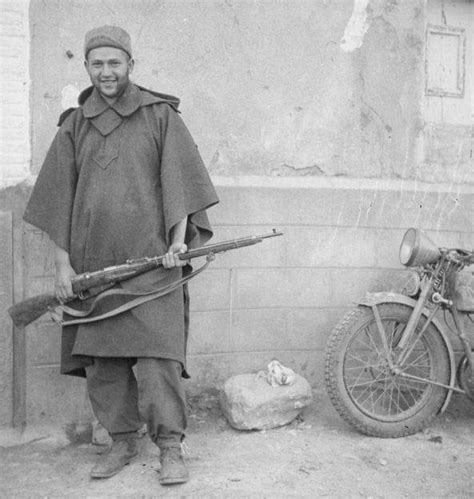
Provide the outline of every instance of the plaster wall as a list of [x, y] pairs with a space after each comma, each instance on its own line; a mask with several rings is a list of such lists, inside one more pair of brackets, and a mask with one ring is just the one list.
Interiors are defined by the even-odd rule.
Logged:
[[[428, 182], [472, 182], [474, 177], [474, 48], [474, 4], [468, 0], [444, 2], [427, 2], [426, 19], [427, 28], [425, 44], [425, 90], [422, 102], [423, 129], [421, 137], [421, 158], [416, 167], [418, 176]], [[430, 72], [434, 73], [433, 80], [438, 80], [439, 92], [430, 92]], [[433, 45], [429, 42], [438, 40]]]
[[[251, 1], [171, 1], [130, 0], [86, 1], [32, 0], [30, 10], [32, 42], [31, 72], [34, 83], [32, 91], [33, 124], [33, 172], [37, 172], [55, 131], [55, 124], [61, 111], [74, 103], [78, 92], [89, 84], [82, 62], [84, 32], [98, 24], [113, 23], [126, 27], [132, 35], [136, 65], [134, 80], [143, 85], [179, 96], [182, 100], [181, 109], [212, 175], [339, 176], [374, 178], [415, 178], [431, 181], [474, 181], [473, 173], [467, 161], [467, 151], [471, 150], [469, 113], [460, 111], [470, 108], [470, 76], [466, 78], [466, 93], [464, 99], [443, 99], [444, 115], [435, 117], [436, 99], [431, 99], [426, 108], [428, 122], [423, 116], [425, 57], [425, 32], [427, 17], [441, 20], [440, 5], [444, 5], [445, 19], [452, 25], [471, 29], [469, 2], [428, 2], [429, 6], [422, 0]], [[433, 125], [448, 115], [456, 118], [457, 141], [463, 151], [454, 151], [455, 171], [446, 162], [434, 173], [432, 147], [439, 151], [451, 140], [439, 133], [433, 138]]]

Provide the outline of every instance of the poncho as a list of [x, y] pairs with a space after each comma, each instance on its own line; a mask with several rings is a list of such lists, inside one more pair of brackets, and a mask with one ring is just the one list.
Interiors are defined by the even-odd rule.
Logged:
[[[69, 253], [72, 266], [77, 273], [98, 270], [131, 259], [165, 254], [170, 243], [170, 232], [174, 225], [187, 216], [188, 222], [185, 241], [190, 248], [202, 245], [213, 235], [205, 210], [219, 201], [194, 141], [177, 111], [178, 99], [152, 92], [130, 83], [122, 96], [110, 107], [95, 89], [89, 88], [80, 95], [79, 106], [65, 117], [47, 154], [25, 211], [24, 220], [47, 233], [54, 243]], [[91, 362], [91, 356], [118, 357], [157, 357], [181, 361], [185, 374], [187, 306], [186, 289], [180, 288], [165, 296], [111, 318], [91, 323], [62, 327], [61, 373], [84, 376], [84, 367]], [[120, 284], [123, 288], [133, 291], [148, 291], [180, 279], [182, 268], [168, 269], [160, 268]]]

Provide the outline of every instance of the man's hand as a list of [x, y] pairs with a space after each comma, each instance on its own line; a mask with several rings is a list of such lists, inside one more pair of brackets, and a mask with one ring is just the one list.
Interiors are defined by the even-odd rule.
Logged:
[[55, 293], [58, 300], [63, 302], [75, 296], [72, 289], [71, 278], [77, 275], [70, 263], [69, 256], [67, 252], [57, 246], [55, 249], [55, 264], [56, 268], [55, 281]]
[[178, 254], [187, 252], [187, 245], [184, 243], [173, 243], [169, 248], [167, 253], [164, 255], [163, 266], [168, 269], [176, 267], [182, 267], [186, 265], [187, 261], [179, 259]]
[[167, 252], [164, 256], [163, 265], [165, 268], [170, 269], [176, 267], [182, 267], [186, 265], [188, 261], [179, 259], [178, 254], [183, 253], [187, 251], [187, 246], [184, 242], [185, 238], [185, 234], [187, 222], [187, 217], [182, 220], [172, 227], [171, 232], [171, 244]]

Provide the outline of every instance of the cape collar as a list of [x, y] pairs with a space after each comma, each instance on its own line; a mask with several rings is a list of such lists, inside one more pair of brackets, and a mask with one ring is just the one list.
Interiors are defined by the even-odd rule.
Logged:
[[142, 105], [142, 96], [140, 90], [136, 85], [129, 83], [129, 84], [121, 96], [110, 106], [102, 97], [96, 88], [90, 88], [85, 90], [80, 96], [79, 101], [83, 109], [84, 117], [89, 118], [94, 118], [100, 115], [109, 109], [113, 109], [116, 113], [122, 117], [130, 116], [132, 114]]
[[[132, 114], [138, 107], [164, 103], [170, 105], [175, 111], [179, 113], [178, 107], [180, 103], [180, 99], [172, 95], [153, 91], [144, 87], [130, 83], [129, 85], [130, 95], [131, 99], [126, 99], [128, 103], [123, 104], [115, 103], [114, 107], [110, 107], [100, 95], [98, 91], [92, 86], [87, 88], [79, 94], [78, 103], [83, 111], [83, 115], [87, 118], [92, 119], [102, 115], [107, 111], [109, 115], [114, 114], [119, 118]], [[76, 108], [72, 107], [64, 111], [60, 116], [58, 126], [61, 126], [66, 119]], [[137, 108], [129, 104], [135, 100], [138, 100], [138, 96], [141, 100]], [[113, 109], [117, 110], [116, 114]]]

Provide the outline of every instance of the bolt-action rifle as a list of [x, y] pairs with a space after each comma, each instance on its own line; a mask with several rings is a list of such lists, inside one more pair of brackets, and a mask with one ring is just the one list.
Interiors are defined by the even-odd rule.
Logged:
[[[72, 287], [75, 296], [68, 301], [79, 299], [84, 300], [96, 296], [120, 282], [145, 273], [162, 266], [164, 260], [164, 256], [147, 257], [129, 260], [122, 264], [105, 268], [101, 270], [79, 274], [71, 279]], [[15, 326], [20, 327], [26, 326], [47, 312], [63, 304], [55, 295], [51, 294], [38, 295], [18, 303], [9, 308], [8, 312]], [[179, 259], [188, 260], [204, 256], [211, 257], [216, 254], [223, 253], [227, 251], [253, 245], [261, 242], [265, 239], [282, 235], [274, 229], [272, 233], [261, 235], [244, 237], [207, 245], [178, 254]]]

